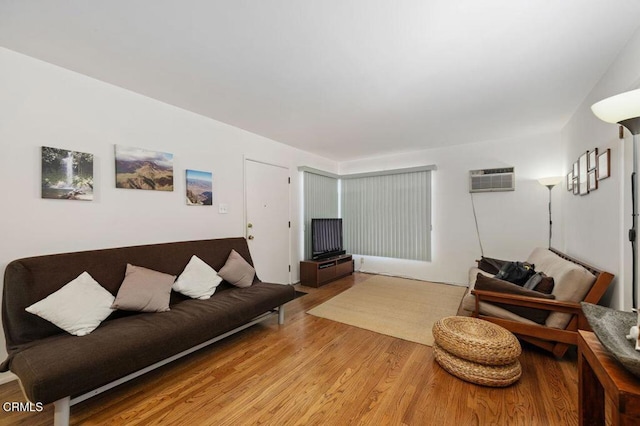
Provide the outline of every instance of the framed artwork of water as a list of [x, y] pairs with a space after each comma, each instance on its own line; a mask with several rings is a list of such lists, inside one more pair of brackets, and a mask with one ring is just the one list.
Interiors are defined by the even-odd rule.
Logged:
[[57, 199], [91, 201], [93, 200], [93, 154], [79, 152], [43, 146], [41, 151], [42, 155], [42, 188], [41, 197], [47, 199]]

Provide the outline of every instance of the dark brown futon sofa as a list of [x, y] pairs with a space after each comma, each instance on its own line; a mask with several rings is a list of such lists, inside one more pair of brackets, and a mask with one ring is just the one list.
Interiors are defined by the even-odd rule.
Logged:
[[237, 288], [223, 281], [211, 298], [206, 300], [192, 299], [171, 291], [170, 311], [154, 313], [113, 312], [100, 326], [88, 335], [80, 337], [71, 335], [45, 320], [25, 311], [27, 307], [54, 292], [85, 271], [115, 296], [123, 279], [127, 263], [178, 276], [194, 254], [219, 272], [233, 249], [251, 264], [253, 264], [245, 238], [229, 238], [148, 245], [40, 256], [16, 260], [8, 265], [5, 272], [2, 308], [3, 325], [9, 357], [2, 365], [1, 371], [11, 371], [18, 376], [26, 397], [33, 403], [55, 403], [55, 424], [68, 424], [70, 406], [187, 354], [278, 313], [280, 323], [284, 321], [282, 304], [294, 299], [295, 290], [292, 286], [263, 283], [256, 276], [251, 287]]

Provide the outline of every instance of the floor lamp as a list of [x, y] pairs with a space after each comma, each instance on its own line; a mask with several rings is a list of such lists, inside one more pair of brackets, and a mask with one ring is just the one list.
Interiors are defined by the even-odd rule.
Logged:
[[552, 207], [551, 209], [552, 203], [551, 192], [554, 186], [558, 185], [562, 181], [563, 177], [549, 177], [538, 179], [539, 183], [545, 186], [549, 189], [549, 201], [548, 205], [549, 209], [549, 242], [548, 247], [551, 248], [552, 230]]
[[632, 209], [632, 227], [629, 231], [629, 239], [632, 245], [632, 303], [634, 310], [637, 308], [638, 267], [637, 254], [637, 235], [638, 197], [637, 174], [638, 170], [637, 149], [637, 135], [640, 134], [640, 89], [638, 89], [607, 98], [594, 104], [591, 108], [594, 114], [603, 121], [611, 123], [617, 123], [628, 129], [633, 134], [633, 171], [631, 177]]

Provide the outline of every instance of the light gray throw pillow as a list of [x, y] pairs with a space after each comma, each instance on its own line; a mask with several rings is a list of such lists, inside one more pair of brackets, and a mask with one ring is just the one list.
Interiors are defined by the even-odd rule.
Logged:
[[255, 274], [255, 270], [242, 256], [232, 249], [232, 250], [224, 266], [218, 273], [218, 275], [231, 284], [238, 287], [248, 287], [252, 285]]
[[145, 312], [160, 312], [169, 311], [169, 307], [171, 288], [176, 277], [172, 275], [133, 265], [127, 263], [127, 267], [124, 280], [119, 289], [112, 308], [121, 310]]

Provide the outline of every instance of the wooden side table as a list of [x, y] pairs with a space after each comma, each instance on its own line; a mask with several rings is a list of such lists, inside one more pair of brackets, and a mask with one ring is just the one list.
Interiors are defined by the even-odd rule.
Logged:
[[[578, 363], [579, 385], [579, 425], [602, 425], [606, 424], [619, 425], [640, 425], [640, 380], [627, 371], [601, 344], [593, 332], [579, 330], [578, 335]], [[605, 417], [605, 400], [609, 402], [608, 411]]]

